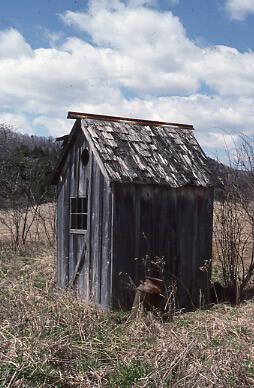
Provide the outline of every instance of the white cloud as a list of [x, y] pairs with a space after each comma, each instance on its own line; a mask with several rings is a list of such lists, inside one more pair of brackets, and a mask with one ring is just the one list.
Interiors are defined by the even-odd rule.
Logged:
[[66, 119], [58, 117], [42, 116], [37, 116], [33, 121], [33, 126], [35, 127], [39, 126], [44, 128], [49, 132], [51, 136], [58, 137], [56, 136], [61, 135], [69, 132], [71, 128], [71, 123], [66, 121]]
[[50, 30], [41, 28], [42, 34], [44, 35], [45, 39], [45, 40], [49, 42], [50, 46], [55, 47], [58, 43], [64, 39], [64, 35], [63, 32], [52, 31]]
[[31, 134], [33, 133], [33, 129], [31, 125], [31, 124], [26, 116], [21, 114], [9, 113], [0, 112], [0, 123], [6, 124], [9, 125], [17, 130], [22, 133], [27, 133]]
[[[239, 134], [245, 132], [247, 135], [253, 133], [254, 123], [254, 117], [250, 114], [253, 102], [251, 99], [234, 98], [226, 101], [225, 98], [200, 95], [193, 95], [186, 97], [165, 97], [146, 100], [138, 98], [127, 100], [122, 97], [111, 96], [112, 98], [97, 102], [88, 98], [88, 96], [84, 96], [83, 102], [77, 100], [76, 104], [69, 106], [69, 110], [73, 110], [86, 112], [119, 115], [175, 122], [190, 123], [194, 124], [197, 136], [202, 145], [214, 151], [216, 148], [221, 149], [225, 149], [225, 144], [229, 147], [234, 144]], [[73, 123], [63, 119], [65, 112], [58, 117], [54, 116], [42, 116], [35, 120], [33, 124], [41, 125], [48, 129], [53, 136], [67, 133]]]
[[202, 134], [198, 134], [199, 141], [202, 143], [203, 147], [209, 148], [215, 153], [217, 149], [230, 150], [228, 149], [234, 148], [235, 144], [237, 143], [238, 137], [237, 135], [231, 134], [220, 133], [216, 132], [212, 132], [205, 135], [201, 133]]
[[254, 96], [254, 55], [253, 51], [241, 53], [236, 49], [224, 46], [215, 46], [202, 49], [200, 57], [197, 61], [193, 61], [190, 65], [192, 70], [196, 75], [196, 77], [200, 79], [215, 92], [221, 95], [230, 96], [237, 96], [241, 95], [248, 96]]
[[63, 17], [65, 23], [76, 27], [90, 35], [96, 47], [95, 52], [99, 53], [102, 48], [107, 50], [107, 56], [120, 85], [140, 93], [161, 95], [170, 94], [188, 94], [197, 92], [203, 83], [215, 92], [224, 95], [239, 95], [239, 92], [247, 96], [254, 95], [254, 52], [241, 53], [236, 49], [224, 46], [219, 46], [200, 48], [189, 39], [179, 19], [170, 12], [160, 12], [153, 9], [142, 8], [136, 9], [124, 6], [112, 9], [96, 6], [96, 11], [92, 8], [90, 12], [82, 13], [67, 11]]
[[254, 0], [224, 0], [226, 1], [225, 6], [226, 11], [230, 17], [232, 19], [241, 21], [245, 19], [249, 14], [254, 13]]
[[4, 31], [0, 31], [0, 60], [8, 58], [19, 58], [25, 56], [31, 55], [32, 54], [32, 50], [30, 46], [25, 40], [23, 37], [17, 30], [13, 29], [9, 29]]
[[[69, 37], [61, 44], [54, 40], [54, 47], [33, 50], [18, 31], [10, 30], [0, 33], [0, 99], [0, 108], [4, 116], [11, 110], [24, 119], [22, 127], [26, 124], [28, 128], [39, 126], [48, 129], [51, 134], [58, 135], [68, 132], [71, 123], [64, 119], [68, 110], [82, 111], [193, 123], [197, 129], [197, 133], [202, 143], [212, 148], [216, 146], [224, 149], [223, 132], [229, 137], [240, 131], [253, 132], [254, 120], [252, 113], [254, 100], [254, 52], [241, 53], [236, 49], [223, 46], [200, 47], [189, 39], [180, 20], [170, 12], [162, 12], [150, 7], [153, 2], [141, 1], [129, 2], [128, 6], [119, 0], [111, 1], [91, 1], [88, 12], [66, 12], [62, 17], [64, 22], [84, 32], [84, 38]], [[13, 46], [12, 55], [3, 49], [10, 44]], [[201, 93], [205, 88], [212, 91], [212, 95]]]
[[129, 0], [128, 3], [129, 6], [134, 7], [145, 6], [149, 5], [147, 6], [152, 6], [156, 5], [157, 0]]

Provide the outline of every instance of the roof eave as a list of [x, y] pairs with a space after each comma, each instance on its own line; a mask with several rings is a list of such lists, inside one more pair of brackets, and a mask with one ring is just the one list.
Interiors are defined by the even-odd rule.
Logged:
[[94, 145], [89, 132], [83, 124], [82, 119], [81, 122], [81, 129], [83, 132], [87, 140], [91, 150], [94, 156], [96, 161], [98, 164], [103, 175], [107, 182], [107, 183], [111, 183], [112, 181], [105, 167], [95, 146]]

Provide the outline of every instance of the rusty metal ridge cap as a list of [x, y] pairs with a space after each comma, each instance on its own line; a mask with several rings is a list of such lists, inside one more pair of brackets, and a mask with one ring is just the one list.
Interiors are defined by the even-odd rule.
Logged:
[[115, 116], [96, 114], [69, 111], [67, 117], [69, 119], [93, 119], [97, 120], [114, 121], [126, 121], [136, 123], [140, 125], [168, 125], [186, 129], [193, 130], [195, 130], [193, 126], [189, 124], [178, 123], [172, 122], [168, 122], [151, 120], [141, 119], [132, 118], [119, 116]]

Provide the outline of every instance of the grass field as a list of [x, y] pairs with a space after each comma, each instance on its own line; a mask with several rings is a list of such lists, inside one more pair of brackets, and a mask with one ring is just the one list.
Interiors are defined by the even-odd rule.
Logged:
[[0, 272], [0, 387], [179, 387], [254, 387], [254, 302], [245, 303], [238, 307], [227, 305], [218, 305], [208, 310], [182, 314], [174, 317], [173, 322], [163, 323], [153, 317], [147, 316], [131, 323], [127, 321], [128, 314], [124, 312], [103, 312], [92, 306], [85, 306], [69, 293], [57, 296], [54, 284], [54, 256], [49, 250], [38, 253], [40, 248], [36, 247], [27, 255], [24, 251], [22, 256], [7, 251], [1, 252]]
[[[208, 310], [199, 310], [189, 313], [180, 313], [175, 316], [172, 322], [162, 323], [159, 319], [149, 315], [132, 322], [128, 322], [128, 312], [104, 312], [75, 299], [70, 291], [60, 295], [55, 292], [55, 262], [53, 248], [46, 248], [54, 242], [52, 224], [54, 209], [49, 203], [39, 208], [42, 217], [31, 228], [25, 245], [19, 248], [15, 254], [10, 247], [11, 237], [9, 228], [0, 223], [0, 387], [141, 387], [254, 387], [254, 299], [235, 307], [225, 304], [214, 306]], [[214, 266], [214, 276], [221, 281], [219, 263], [215, 257]]]

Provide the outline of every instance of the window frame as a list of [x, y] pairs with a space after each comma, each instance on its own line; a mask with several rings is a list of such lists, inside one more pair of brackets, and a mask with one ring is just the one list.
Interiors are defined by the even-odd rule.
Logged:
[[[87, 195], [85, 196], [70, 196], [70, 208], [69, 215], [70, 217], [69, 230], [71, 234], [86, 234], [88, 229], [88, 216], [89, 212], [88, 205], [88, 197]], [[71, 228], [72, 222], [72, 215], [78, 215], [85, 216], [86, 218], [86, 229], [76, 228]], [[82, 199], [87, 199], [86, 212], [72, 212], [72, 200], [75, 199], [75, 200]]]

